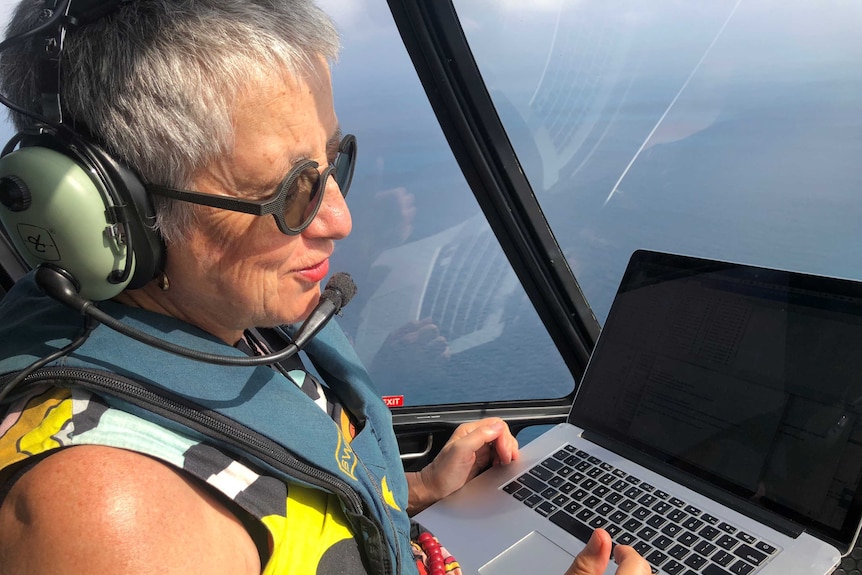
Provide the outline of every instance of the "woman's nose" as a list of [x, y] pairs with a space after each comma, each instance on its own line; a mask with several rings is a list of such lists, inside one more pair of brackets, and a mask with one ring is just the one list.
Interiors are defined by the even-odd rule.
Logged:
[[324, 195], [317, 215], [305, 231], [316, 236], [337, 239], [341, 239], [347, 236], [352, 228], [352, 221], [349, 209], [335, 179], [329, 174], [324, 191]]

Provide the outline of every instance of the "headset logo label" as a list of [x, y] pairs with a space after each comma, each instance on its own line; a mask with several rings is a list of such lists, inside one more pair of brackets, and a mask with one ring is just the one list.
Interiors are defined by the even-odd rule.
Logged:
[[30, 254], [39, 259], [46, 261], [59, 261], [61, 258], [53, 238], [47, 229], [28, 224], [18, 224], [18, 232]]

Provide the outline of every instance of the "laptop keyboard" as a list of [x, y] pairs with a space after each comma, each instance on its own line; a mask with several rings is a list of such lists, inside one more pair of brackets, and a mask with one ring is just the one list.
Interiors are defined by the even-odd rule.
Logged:
[[593, 530], [600, 527], [608, 531], [615, 543], [633, 546], [650, 564], [654, 573], [676, 575], [752, 575], [778, 552], [777, 547], [738, 528], [603, 461], [570, 445], [566, 446], [505, 486], [503, 490], [584, 542], [588, 540]]

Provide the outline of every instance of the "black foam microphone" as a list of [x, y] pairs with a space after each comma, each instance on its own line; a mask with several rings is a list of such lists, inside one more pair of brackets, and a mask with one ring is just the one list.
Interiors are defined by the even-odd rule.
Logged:
[[294, 343], [301, 349], [324, 327], [332, 317], [336, 314], [352, 299], [356, 292], [356, 286], [349, 274], [340, 272], [333, 275], [327, 283], [321, 296], [318, 304], [293, 336]]
[[278, 363], [298, 353], [350, 300], [356, 294], [356, 287], [349, 274], [341, 272], [333, 275], [327, 283], [317, 305], [294, 335], [294, 341], [278, 352], [252, 357], [238, 357], [207, 353], [181, 346], [155, 337], [123, 323], [96, 307], [94, 303], [81, 297], [71, 276], [60, 269], [49, 265], [39, 265], [35, 273], [35, 282], [50, 297], [124, 335], [152, 347], [194, 360], [213, 364], [233, 366], [258, 366]]

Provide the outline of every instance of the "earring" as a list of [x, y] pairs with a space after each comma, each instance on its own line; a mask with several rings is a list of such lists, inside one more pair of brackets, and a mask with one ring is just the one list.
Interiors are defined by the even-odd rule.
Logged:
[[168, 291], [170, 287], [170, 280], [165, 272], [161, 272], [157, 278], [157, 284], [162, 291]]

